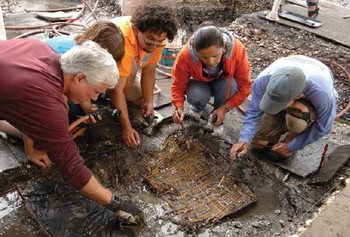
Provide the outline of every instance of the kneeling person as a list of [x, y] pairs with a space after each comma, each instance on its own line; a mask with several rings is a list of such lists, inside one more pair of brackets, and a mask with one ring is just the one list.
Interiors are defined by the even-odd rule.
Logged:
[[[253, 92], [251, 101], [248, 106], [240, 134], [239, 142], [233, 145], [230, 152], [231, 157], [235, 158], [246, 154], [250, 142], [254, 148], [268, 151], [269, 156], [276, 161], [283, 160], [297, 151], [302, 150], [305, 146], [314, 142], [326, 135], [331, 131], [336, 113], [336, 97], [334, 87], [334, 82], [332, 74], [328, 67], [319, 61], [302, 55], [297, 55], [278, 59], [261, 73], [259, 75], [253, 86]], [[282, 135], [287, 136], [281, 140]]]
[[214, 99], [213, 109], [208, 124], [213, 126], [213, 136], [221, 136], [223, 132], [223, 121], [227, 113], [232, 109], [239, 106], [249, 96], [251, 89], [250, 70], [250, 66], [244, 45], [228, 31], [218, 28], [211, 22], [205, 22], [194, 34], [186, 45], [182, 48], [177, 57], [172, 72], [173, 81], [171, 87], [172, 102], [175, 107], [173, 118], [174, 123], [182, 123], [184, 116], [184, 102], [186, 97], [190, 105], [189, 114], [194, 120], [199, 121], [202, 113], [212, 96]]
[[41, 41], [30, 39], [16, 39], [12, 40], [0, 41], [0, 87], [0, 120], [6, 120], [20, 131], [28, 136], [34, 143], [36, 148], [46, 153], [51, 161], [55, 163], [62, 177], [67, 184], [77, 189], [82, 194], [94, 201], [107, 207], [116, 212], [120, 211], [129, 212], [131, 209], [136, 216], [141, 212], [136, 205], [113, 196], [111, 191], [101, 185], [86, 166], [73, 137], [69, 132], [68, 114], [65, 97], [76, 104], [97, 99], [98, 95], [105, 92], [107, 88], [114, 88], [119, 76], [113, 57], [104, 49], [92, 41], [87, 41], [71, 49], [61, 56], [57, 54], [47, 45]]
[[252, 141], [252, 145], [255, 149], [260, 150], [261, 153], [270, 159], [276, 162], [283, 161], [285, 157], [284, 156], [280, 156], [270, 150], [273, 147], [281, 141], [281, 143], [288, 143], [294, 139], [298, 135], [304, 132], [317, 118], [316, 111], [312, 104], [311, 104], [304, 99], [297, 99], [287, 108], [275, 115], [265, 113], [262, 118], [258, 131], [256, 135]]

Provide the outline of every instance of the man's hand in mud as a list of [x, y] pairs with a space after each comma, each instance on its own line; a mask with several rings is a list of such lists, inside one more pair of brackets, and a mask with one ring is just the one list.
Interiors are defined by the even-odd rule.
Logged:
[[230, 152], [230, 155], [231, 159], [238, 159], [238, 158], [243, 156], [247, 154], [248, 150], [249, 143], [242, 141], [232, 145]]
[[[38, 150], [34, 148], [34, 143], [29, 137], [22, 133], [25, 149], [25, 153], [28, 159], [29, 160], [40, 167], [42, 169], [49, 167], [52, 163], [47, 154], [45, 151]], [[92, 123], [96, 123], [96, 118], [90, 115], [86, 115], [86, 116], [81, 117], [69, 125], [68, 130], [74, 139], [79, 136], [83, 135], [86, 129], [87, 128], [83, 128], [79, 127], [80, 124], [89, 122]]]
[[137, 131], [131, 127], [122, 131], [122, 138], [124, 143], [130, 148], [136, 148], [140, 143], [140, 137]]
[[48, 157], [47, 153], [44, 151], [38, 150], [34, 148], [34, 143], [26, 134], [22, 133], [23, 140], [24, 144], [25, 153], [28, 159], [32, 162], [37, 165], [42, 169], [44, 169], [50, 166], [52, 162], [50, 160]]
[[130, 201], [125, 201], [115, 195], [112, 198], [111, 203], [106, 207], [113, 211], [118, 219], [122, 222], [123, 226], [139, 226], [143, 224], [144, 222], [144, 215], [140, 208], [134, 203]]
[[48, 157], [48, 155], [44, 151], [33, 149], [30, 153], [26, 153], [27, 158], [32, 162], [37, 165], [42, 169], [44, 169], [50, 166], [52, 163]]

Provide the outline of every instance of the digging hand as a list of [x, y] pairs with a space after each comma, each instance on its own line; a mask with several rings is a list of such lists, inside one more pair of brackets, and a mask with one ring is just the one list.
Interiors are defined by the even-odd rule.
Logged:
[[173, 114], [172, 118], [174, 122], [174, 123], [181, 124], [183, 123], [184, 117], [184, 111], [182, 107], [177, 107], [179, 108], [176, 108]]
[[143, 117], [147, 117], [153, 115], [154, 112], [153, 103], [144, 103], [143, 105], [142, 103], [141, 109]]
[[52, 163], [47, 154], [45, 151], [37, 150], [34, 146], [34, 141], [29, 138], [26, 134], [22, 133], [23, 140], [24, 144], [25, 153], [28, 159], [43, 169], [44, 169], [50, 166], [51, 164]]
[[218, 126], [222, 124], [224, 119], [227, 112], [226, 107], [224, 104], [223, 106], [221, 106], [217, 109], [213, 111], [212, 112], [214, 118], [214, 116], [216, 117], [215, 121], [212, 121], [212, 122], [214, 126]]
[[153, 122], [155, 118], [154, 115], [150, 114], [152, 115], [144, 116], [143, 118], [146, 124], [147, 122], [148, 125], [146, 126], [150, 126]]
[[126, 147], [132, 148], [136, 148], [140, 143], [140, 138], [139, 134], [136, 130], [131, 127], [130, 127], [123, 130], [122, 131], [122, 138], [123, 142], [128, 146]]
[[231, 159], [235, 159], [234, 160], [247, 154], [248, 148], [249, 143], [242, 141], [239, 142], [233, 145], [230, 151], [230, 155]]
[[117, 196], [113, 194], [111, 202], [106, 207], [115, 213], [116, 217], [120, 220], [124, 227], [125, 226], [139, 226], [143, 224], [144, 222], [144, 215], [143, 213], [136, 204], [130, 201], [123, 200]]

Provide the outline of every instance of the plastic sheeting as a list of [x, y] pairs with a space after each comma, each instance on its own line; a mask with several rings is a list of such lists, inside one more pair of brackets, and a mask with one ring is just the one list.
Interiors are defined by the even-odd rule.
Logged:
[[37, 184], [33, 191], [25, 193], [25, 197], [34, 213], [35, 213], [38, 219], [46, 229], [52, 236], [68, 236], [72, 237], [93, 236], [99, 237], [100, 236], [134, 236], [135, 234], [132, 229], [122, 229], [119, 224], [113, 213], [104, 207], [86, 198], [74, 189], [61, 182], [50, 180]]

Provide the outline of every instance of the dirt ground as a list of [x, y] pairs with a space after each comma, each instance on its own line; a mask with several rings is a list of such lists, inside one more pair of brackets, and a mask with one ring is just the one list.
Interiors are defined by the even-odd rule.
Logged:
[[[252, 156], [240, 161], [231, 173], [232, 177], [239, 177], [245, 183], [257, 194], [259, 201], [240, 212], [225, 218], [215, 225], [208, 228], [199, 229], [195, 231], [186, 229], [174, 223], [175, 216], [164, 214], [171, 209], [160, 197], [144, 180], [141, 174], [145, 172], [145, 165], [170, 133], [178, 129], [178, 126], [170, 123], [164, 123], [157, 133], [157, 138], [152, 138], [142, 135], [145, 144], [134, 150], [129, 150], [122, 145], [120, 136], [110, 132], [119, 129], [117, 125], [105, 125], [98, 129], [94, 129], [78, 142], [83, 155], [87, 158], [88, 165], [101, 181], [106, 186], [125, 196], [132, 194], [132, 198], [137, 200], [148, 215], [148, 227], [139, 235], [144, 236], [226, 236], [284, 236], [296, 232], [299, 227], [303, 227], [305, 220], [312, 218], [313, 213], [322, 205], [324, 200], [334, 191], [342, 188], [344, 184], [338, 179], [350, 177], [349, 164], [348, 162], [328, 184], [320, 186], [311, 186], [306, 184], [307, 180], [291, 176], [287, 182], [280, 182], [274, 177], [275, 167]], [[181, 25], [190, 34], [203, 20], [211, 20], [233, 32], [246, 46], [251, 65], [253, 80], [259, 72], [279, 57], [295, 54], [301, 54], [317, 58], [330, 60], [343, 66], [346, 70], [350, 72], [350, 49], [332, 42], [315, 36], [309, 33], [259, 19], [254, 12], [270, 9], [270, 0], [254, 1], [249, 2], [236, 0], [221, 0], [219, 8], [201, 7], [194, 1], [185, 1], [177, 7], [177, 12]], [[6, 193], [13, 183], [38, 182], [43, 178], [39, 171], [30, 164], [22, 168], [20, 172], [16, 171], [6, 175], [0, 173], [0, 193]], [[337, 111], [341, 111], [347, 104], [349, 100], [349, 80], [343, 70], [327, 62], [335, 76], [335, 84], [339, 95]], [[97, 10], [98, 15], [101, 19], [110, 18], [120, 15], [120, 8], [116, 1], [108, 0], [99, 2]], [[212, 144], [208, 145], [219, 157], [225, 157], [230, 146], [237, 138], [239, 125], [233, 130], [229, 130], [233, 135], [230, 139], [224, 140], [219, 139]], [[350, 116], [348, 112], [342, 119], [342, 124], [336, 126], [329, 139], [339, 139], [349, 135], [347, 124], [350, 120]], [[1, 5], [4, 12], [11, 13], [21, 11], [20, 3], [13, 0], [2, 0]], [[204, 132], [200, 129], [195, 131], [191, 130], [192, 138], [205, 142]], [[244, 116], [235, 110], [232, 115], [236, 124], [241, 124]], [[222, 159], [216, 159], [215, 165], [226, 167], [227, 163]], [[349, 6], [347, 1], [337, 1], [345, 6]], [[191, 126], [187, 120], [184, 127]]]

